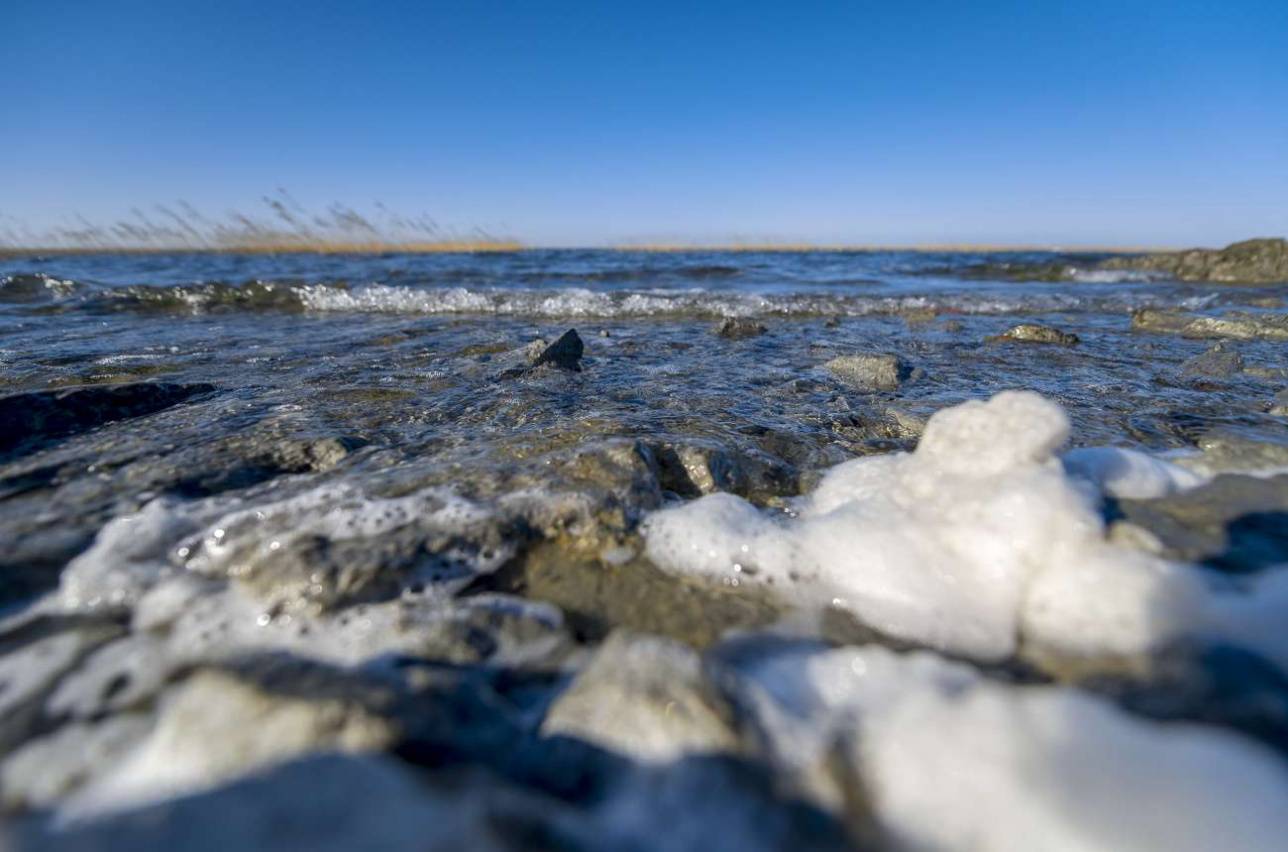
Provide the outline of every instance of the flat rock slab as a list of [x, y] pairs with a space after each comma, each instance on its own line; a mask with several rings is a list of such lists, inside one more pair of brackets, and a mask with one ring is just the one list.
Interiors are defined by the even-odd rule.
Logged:
[[141, 383], [66, 388], [60, 390], [27, 392], [0, 397], [0, 453], [35, 446], [47, 441], [78, 434], [110, 422], [145, 416], [179, 404], [194, 396], [215, 391], [215, 386], [206, 384]]

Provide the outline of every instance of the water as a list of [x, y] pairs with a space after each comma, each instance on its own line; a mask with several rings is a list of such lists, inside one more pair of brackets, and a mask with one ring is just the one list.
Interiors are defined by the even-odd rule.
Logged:
[[[32, 619], [74, 617], [134, 625], [94, 663], [62, 686], [99, 719], [126, 707], [156, 714], [167, 676], [239, 654], [274, 649], [343, 668], [341, 677], [387, 670], [392, 655], [574, 675], [614, 627], [650, 631], [704, 648], [728, 630], [783, 624], [842, 647], [874, 638], [854, 621], [803, 627], [767, 582], [706, 581], [662, 571], [648, 559], [640, 524], [716, 490], [740, 495], [751, 518], [791, 518], [836, 464], [916, 448], [927, 418], [944, 409], [1010, 389], [1035, 390], [1065, 409], [1072, 446], [1114, 446], [1182, 459], [1213, 433], [1282, 444], [1285, 420], [1272, 410], [1286, 379], [1282, 338], [1225, 340], [1240, 366], [1216, 373], [1193, 366], [1215, 341], [1133, 328], [1133, 312], [1148, 307], [1195, 317], [1274, 317], [1288, 307], [1288, 286], [1201, 285], [1095, 268], [1100, 256], [1039, 253], [530, 251], [512, 253], [345, 255], [128, 254], [0, 258], [0, 387], [7, 395], [153, 382], [174, 397], [130, 411], [81, 412], [72, 424], [28, 418], [27, 434], [5, 436], [0, 462], [0, 562], [12, 580], [3, 597], [8, 636], [38, 635]], [[1006, 538], [1006, 480], [957, 483], [929, 513], [944, 544], [934, 580], [951, 586], [962, 517], [984, 518], [979, 553]], [[903, 534], [894, 553], [918, 570], [924, 562], [914, 511], [901, 516], [898, 500], [874, 514], [861, 487], [851, 510], [868, 525], [860, 544]], [[837, 356], [893, 353], [902, 363], [898, 387], [864, 390], [826, 367]], [[536, 352], [572, 327], [586, 343], [580, 371], [526, 368]], [[1109, 570], [1119, 563], [1101, 553], [1097, 508], [1080, 507], [1063, 521]], [[1076, 346], [990, 340], [1022, 322], [1077, 334]], [[1265, 730], [1200, 702], [1179, 715], [1212, 719], [1282, 745], [1282, 725]], [[735, 340], [714, 332], [724, 317], [752, 319], [766, 330]], [[1077, 490], [1046, 468], [1023, 473], [1066, 499]], [[736, 552], [741, 526], [693, 525], [695, 543], [716, 529]], [[106, 758], [88, 774], [109, 791], [116, 764]], [[97, 689], [131, 660], [125, 691]], [[1067, 680], [1060, 668], [1013, 677]], [[912, 479], [933, 484], [941, 473], [932, 466]], [[129, 784], [153, 783], [136, 762]], [[775, 572], [796, 582], [790, 557]], [[1015, 645], [1009, 620], [1001, 653]], [[826, 564], [827, 543], [808, 546]]]
[[[380, 418], [381, 442], [415, 444], [429, 436], [460, 435], [463, 416], [469, 431], [562, 428], [573, 405], [583, 417], [618, 420], [621, 434], [673, 431], [677, 416], [690, 428], [742, 443], [749, 428], [763, 428], [819, 448], [863, 449], [845, 419], [870, 401], [822, 380], [818, 367], [835, 354], [876, 349], [899, 352], [924, 369], [927, 377], [898, 394], [898, 403], [917, 415], [1010, 386], [1050, 393], [1072, 408], [1081, 440], [1162, 448], [1178, 444], [1169, 413], [1184, 411], [1202, 419], [1256, 421], [1245, 403], [1256, 384], [1194, 389], [1170, 378], [1174, 367], [1209, 344], [1131, 332], [1128, 313], [1145, 305], [1210, 313], [1282, 304], [1284, 287], [1231, 287], [1142, 280], [1024, 281], [1025, 274], [1096, 277], [1091, 256], [815, 252], [811, 253], [533, 251], [474, 255], [80, 255], [0, 261], [0, 329], [5, 385], [14, 390], [137, 378], [216, 383], [253, 406], [303, 405], [311, 415], [369, 429], [370, 408], [355, 412], [343, 400], [368, 391], [400, 398], [400, 416]], [[496, 386], [487, 365], [494, 353], [570, 327], [590, 341], [588, 371], [573, 378]], [[1021, 321], [1054, 324], [1083, 337], [1074, 350], [984, 345], [981, 340]], [[711, 323], [724, 316], [754, 316], [771, 325], [770, 335], [732, 345], [709, 334]], [[1251, 366], [1274, 366], [1278, 344], [1252, 341], [1240, 349]]]

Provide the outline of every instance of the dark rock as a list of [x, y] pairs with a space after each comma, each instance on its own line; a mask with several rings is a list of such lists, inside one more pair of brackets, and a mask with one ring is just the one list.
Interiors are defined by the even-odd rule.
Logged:
[[1001, 334], [986, 338], [986, 342], [1014, 342], [1048, 344], [1071, 346], [1078, 344], [1080, 340], [1076, 334], [1064, 332], [1053, 327], [1036, 324], [1027, 323], [1014, 326]]
[[548, 364], [565, 370], [576, 371], [581, 371], [580, 361], [584, 352], [584, 343], [574, 328], [570, 329], [538, 355], [532, 365], [536, 367]]
[[1256, 571], [1288, 560], [1288, 474], [1265, 478], [1228, 474], [1219, 476], [1203, 486], [1177, 494], [1149, 500], [1118, 500], [1116, 510], [1122, 519], [1151, 533], [1161, 545], [1164, 557], [1182, 561], [1201, 562], [1221, 570], [1239, 573]]
[[758, 502], [770, 496], [793, 493], [797, 486], [795, 472], [790, 466], [767, 454], [755, 451], [731, 452], [716, 444], [699, 441], [669, 441], [650, 444], [658, 469], [659, 485], [665, 490], [684, 497], [694, 497], [719, 491], [731, 492]]
[[727, 317], [721, 321], [714, 331], [717, 336], [727, 339], [736, 340], [759, 336], [767, 332], [767, 327], [755, 319], [743, 317]]
[[26, 825], [14, 848], [76, 850], [131, 849], [241, 850], [264, 852], [281, 849], [335, 850], [368, 849], [478, 850], [488, 852], [522, 848], [522, 844], [503, 840], [502, 827], [522, 816], [527, 824], [553, 822], [566, 806], [543, 797], [522, 796], [490, 775], [457, 772], [433, 786], [392, 758], [370, 755], [324, 754], [279, 765], [212, 789], [203, 789], [56, 830], [36, 822]]
[[1260, 238], [1234, 243], [1220, 250], [1202, 249], [1114, 258], [1100, 264], [1101, 269], [1155, 271], [1186, 281], [1261, 283], [1288, 282], [1288, 240], [1281, 238]]
[[85, 432], [110, 422], [140, 417], [172, 407], [194, 396], [215, 390], [213, 385], [156, 383], [138, 383], [70, 388], [52, 391], [37, 391], [0, 397], [0, 453], [32, 449], [47, 442]]
[[1099, 675], [1079, 683], [1082, 687], [1110, 695], [1129, 711], [1159, 720], [1199, 722], [1233, 728], [1267, 743], [1281, 753], [1288, 754], [1288, 677], [1272, 663], [1244, 650], [1227, 646], [1214, 646], [1196, 650], [1180, 646], [1157, 656], [1145, 677]]
[[1234, 375], [1242, 371], [1244, 367], [1242, 356], [1236, 351], [1227, 349], [1224, 344], [1218, 343], [1217, 345], [1203, 353], [1186, 360], [1182, 365], [1182, 371], [1189, 376], [1222, 378]]

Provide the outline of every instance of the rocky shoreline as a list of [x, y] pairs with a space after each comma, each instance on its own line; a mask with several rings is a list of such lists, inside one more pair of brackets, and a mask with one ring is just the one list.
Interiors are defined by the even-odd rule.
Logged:
[[1288, 440], [1284, 439], [1283, 288], [1267, 287], [1215, 306], [1206, 292], [1119, 310], [970, 313], [915, 299], [905, 311], [856, 316], [772, 315], [554, 322], [522, 318], [233, 313], [67, 315], [50, 344], [51, 315], [25, 301], [5, 322], [9, 392], [0, 397], [0, 568], [0, 796], [12, 848], [269, 848], [288, 836], [299, 847], [562, 849], [1007, 848], [1038, 833], [1067, 843], [1164, 848], [1264, 847], [1282, 837], [1288, 739], [1288, 649], [1277, 626], [1288, 609]]

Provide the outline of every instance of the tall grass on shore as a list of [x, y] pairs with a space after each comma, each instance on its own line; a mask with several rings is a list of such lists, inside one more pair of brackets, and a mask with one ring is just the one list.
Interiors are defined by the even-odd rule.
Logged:
[[377, 201], [369, 212], [336, 202], [319, 212], [306, 209], [283, 188], [260, 198], [261, 208], [250, 214], [234, 210], [217, 217], [207, 215], [185, 201], [129, 209], [129, 215], [111, 223], [95, 223], [76, 213], [68, 217], [64, 224], [34, 232], [18, 219], [0, 214], [0, 253], [48, 252], [52, 253], [202, 251], [286, 253], [294, 252], [361, 253], [371, 252], [506, 251], [523, 247], [516, 239], [494, 235], [478, 227], [463, 231], [441, 225], [429, 215], [406, 216]]

